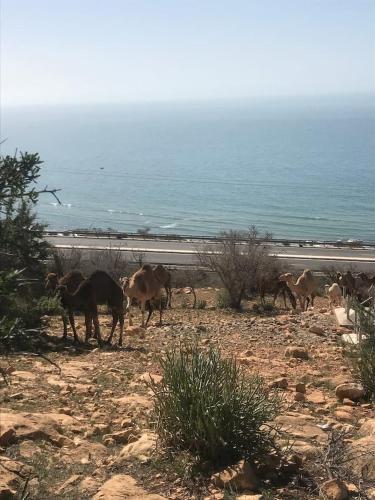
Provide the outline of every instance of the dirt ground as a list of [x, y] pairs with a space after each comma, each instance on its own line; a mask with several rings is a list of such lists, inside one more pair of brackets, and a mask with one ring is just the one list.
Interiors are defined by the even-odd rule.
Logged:
[[[371, 454], [375, 447], [375, 413], [373, 405], [365, 401], [338, 400], [334, 388], [353, 379], [341, 339], [344, 329], [337, 326], [325, 298], [317, 298], [315, 306], [305, 312], [294, 312], [279, 305], [276, 310], [263, 314], [253, 309], [253, 302], [246, 303], [244, 312], [239, 313], [215, 308], [217, 289], [199, 289], [197, 293], [202, 309], [191, 309], [192, 294], [186, 289], [174, 294], [173, 309], [165, 311], [163, 326], [156, 326], [157, 313], [145, 331], [136, 326], [127, 328], [123, 347], [97, 348], [94, 339], [89, 347], [76, 346], [70, 341], [65, 345], [62, 341], [62, 322], [57, 316], [46, 319], [53, 349], [45, 355], [53, 364], [41, 357], [21, 354], [0, 358], [0, 365], [5, 376], [0, 379], [0, 498], [69, 499], [162, 498], [179, 499], [198, 498], [216, 499], [236, 497], [236, 493], [225, 491], [209, 480], [191, 479], [187, 473], [183, 457], [168, 457], [159, 446], [152, 425], [152, 394], [147, 384], [151, 375], [157, 382], [162, 376], [159, 359], [167, 349], [187, 339], [198, 339], [203, 348], [218, 345], [224, 356], [235, 357], [248, 374], [259, 373], [268, 384], [279, 387], [284, 401], [284, 409], [278, 423], [288, 435], [299, 469], [283, 484], [275, 484], [269, 480], [262, 481], [257, 491], [237, 492], [238, 498], [281, 498], [306, 499], [319, 497], [319, 486], [327, 479], [321, 459], [326, 447], [330, 429], [345, 429], [347, 441], [352, 448], [363, 445], [369, 452], [352, 460], [351, 469], [368, 473], [364, 484], [347, 483], [351, 497], [362, 498], [357, 490], [362, 488], [369, 499], [375, 491], [375, 457]], [[111, 319], [102, 313], [100, 320], [103, 338], [109, 335]], [[84, 319], [78, 316], [78, 334], [84, 338]], [[305, 394], [296, 395], [296, 384], [304, 384]], [[133, 325], [140, 325], [140, 315], [137, 311]]]

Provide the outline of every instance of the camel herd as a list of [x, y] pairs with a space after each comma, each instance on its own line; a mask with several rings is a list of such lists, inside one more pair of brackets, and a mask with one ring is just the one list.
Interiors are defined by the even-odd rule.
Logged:
[[[124, 328], [124, 316], [127, 311], [130, 327], [132, 323], [131, 308], [135, 302], [140, 306], [142, 314], [142, 327], [147, 327], [155, 302], [159, 305], [159, 322], [162, 323], [162, 309], [161, 290], [164, 288], [167, 297], [166, 306], [171, 307], [172, 288], [171, 283], [171, 273], [161, 265], [152, 268], [149, 264], [145, 264], [130, 277], [120, 278], [120, 285], [107, 272], [98, 270], [94, 272], [87, 278], [79, 271], [71, 271], [60, 278], [54, 273], [49, 273], [46, 278], [45, 288], [59, 295], [63, 307], [67, 314], [63, 316], [63, 338], [67, 339], [67, 317], [71, 327], [75, 342], [79, 341], [75, 326], [74, 311], [79, 310], [83, 311], [85, 316], [86, 342], [92, 335], [92, 324], [94, 328], [94, 335], [100, 346], [102, 342], [98, 317], [98, 305], [108, 305], [112, 315], [111, 332], [106, 342], [111, 343], [117, 324], [120, 328], [119, 343], [121, 347]], [[283, 295], [285, 308], [287, 295], [294, 310], [297, 305], [297, 300], [302, 311], [314, 305], [314, 299], [318, 293], [318, 283], [312, 272], [306, 268], [296, 280], [291, 273], [285, 273], [280, 276], [259, 280], [258, 291], [263, 304], [266, 293], [273, 294], [274, 304], [279, 293]], [[330, 285], [326, 285], [326, 293], [328, 297], [330, 306], [341, 305], [343, 295], [352, 295], [361, 300], [365, 297], [372, 296], [375, 285], [375, 277], [370, 278], [364, 273], [353, 276], [349, 270], [345, 274], [337, 273], [335, 282]], [[124, 297], [128, 301], [124, 310]], [[145, 313], [147, 307], [148, 316], [145, 322]]]
[[[79, 341], [75, 326], [74, 315], [74, 310], [82, 310], [85, 316], [86, 342], [92, 335], [92, 325], [94, 325], [94, 335], [100, 346], [102, 342], [98, 317], [98, 305], [106, 305], [110, 308], [112, 316], [112, 326], [107, 342], [111, 343], [118, 322], [120, 328], [119, 343], [121, 347], [124, 327], [124, 295], [127, 299], [127, 309], [129, 320], [129, 325], [132, 325], [130, 309], [134, 298], [140, 304], [142, 312], [142, 326], [146, 326], [151, 316], [153, 308], [153, 302], [158, 300], [160, 313], [160, 324], [162, 320], [162, 303], [160, 299], [161, 288], [165, 289], [167, 296], [167, 307], [171, 305], [171, 273], [160, 265], [153, 268], [146, 264], [129, 278], [120, 279], [121, 287], [108, 273], [99, 270], [95, 271], [86, 279], [80, 271], [71, 271], [60, 278], [54, 273], [49, 273], [46, 278], [45, 288], [56, 293], [60, 296], [62, 306], [67, 313], [75, 341]], [[67, 320], [64, 313], [63, 318], [64, 333], [62, 338], [67, 339]], [[144, 313], [147, 305], [148, 315], [146, 322], [144, 320]]]

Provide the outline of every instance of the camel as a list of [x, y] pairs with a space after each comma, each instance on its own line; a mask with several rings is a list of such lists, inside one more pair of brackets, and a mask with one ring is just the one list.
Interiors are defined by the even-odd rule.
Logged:
[[58, 286], [63, 306], [73, 315], [73, 310], [82, 308], [85, 314], [86, 334], [85, 342], [87, 342], [92, 332], [92, 323], [93, 321], [96, 337], [100, 346], [102, 344], [98, 317], [97, 305], [106, 304], [110, 307], [112, 314], [112, 325], [110, 334], [106, 343], [111, 343], [112, 338], [118, 321], [120, 326], [119, 346], [122, 345], [123, 328], [124, 322], [123, 294], [120, 286], [106, 272], [97, 270], [90, 277], [82, 282], [73, 294], [69, 293], [66, 286], [62, 285]]
[[307, 310], [308, 306], [310, 302], [310, 295], [311, 297], [311, 305], [313, 306], [316, 293], [317, 286], [313, 275], [311, 271], [307, 269], [305, 269], [300, 277], [298, 278], [296, 283], [294, 283], [294, 276], [290, 273], [286, 273], [280, 276], [278, 280], [286, 282], [291, 291], [295, 294], [300, 304], [301, 310]]
[[276, 278], [269, 281], [262, 281], [259, 287], [259, 293], [262, 305], [266, 304], [265, 303], [265, 297], [266, 293], [273, 293], [273, 305], [275, 305], [278, 296], [281, 292], [283, 298], [285, 310], [287, 308], [286, 297], [287, 295], [291, 303], [293, 309], [297, 308], [296, 307], [296, 300], [293, 294], [290, 289], [284, 281], [280, 281]]
[[[65, 286], [68, 293], [72, 294], [76, 291], [78, 287], [85, 279], [84, 275], [79, 271], [70, 271], [60, 278], [58, 276], [56, 273], [48, 273], [46, 277], [45, 285], [45, 289], [55, 292], [58, 286]], [[70, 325], [72, 329], [75, 342], [78, 338], [75, 327], [73, 313], [68, 307], [68, 317]], [[67, 339], [67, 319], [65, 314], [62, 315], [63, 327], [63, 339]]]
[[156, 277], [159, 282], [161, 282], [164, 287], [166, 294], [167, 298], [166, 305], [167, 308], [171, 308], [171, 301], [172, 295], [171, 280], [172, 276], [170, 271], [169, 271], [162, 265], [158, 265], [153, 269], [155, 277]]
[[329, 305], [330, 307], [338, 305], [340, 308], [342, 304], [342, 292], [340, 287], [337, 283], [333, 283], [330, 287], [330, 285], [325, 285], [325, 287], [326, 293], [329, 299]]
[[340, 273], [337, 274], [337, 282], [340, 287], [344, 292], [345, 295], [345, 293], [350, 296], [354, 294], [356, 284], [355, 279], [350, 271], [348, 271], [344, 274]]
[[[142, 327], [146, 327], [152, 312], [151, 304], [149, 304], [149, 314], [146, 323], [144, 321], [144, 316], [146, 303], [155, 299], [160, 299], [160, 292], [164, 283], [158, 280], [159, 273], [152, 269], [150, 265], [144, 264], [140, 269], [129, 278], [123, 278], [121, 279], [124, 294], [127, 298], [127, 309], [129, 317], [129, 326], [132, 326], [131, 310], [130, 310], [133, 297], [138, 301], [141, 306], [142, 316]], [[162, 301], [159, 300], [160, 320], [160, 325], [162, 322]]]

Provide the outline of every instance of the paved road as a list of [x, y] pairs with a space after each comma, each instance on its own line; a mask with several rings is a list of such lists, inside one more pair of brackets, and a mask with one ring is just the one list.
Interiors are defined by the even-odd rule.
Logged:
[[[145, 261], [155, 264], [160, 263], [170, 265], [192, 265], [196, 263], [196, 249], [203, 245], [196, 242], [156, 240], [103, 238], [89, 237], [51, 236], [47, 238], [50, 243], [58, 248], [68, 250], [73, 247], [85, 250], [95, 250], [108, 249], [124, 251], [128, 256], [129, 260], [133, 260], [135, 251], [147, 254]], [[320, 270], [333, 265], [343, 268], [353, 267], [357, 270], [375, 274], [375, 248], [338, 248], [317, 246], [313, 247], [308, 246], [304, 247], [293, 246], [287, 247], [270, 243], [270, 252], [282, 259], [287, 261], [289, 265], [297, 269], [309, 268], [315, 270]], [[209, 245], [214, 248], [217, 243], [213, 243]]]

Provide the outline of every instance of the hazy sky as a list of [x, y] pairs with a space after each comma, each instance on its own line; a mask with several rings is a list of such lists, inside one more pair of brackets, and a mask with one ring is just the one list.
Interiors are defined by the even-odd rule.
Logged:
[[375, 0], [1, 0], [1, 90], [2, 104], [31, 104], [235, 98], [272, 95], [367, 94], [375, 91]]

